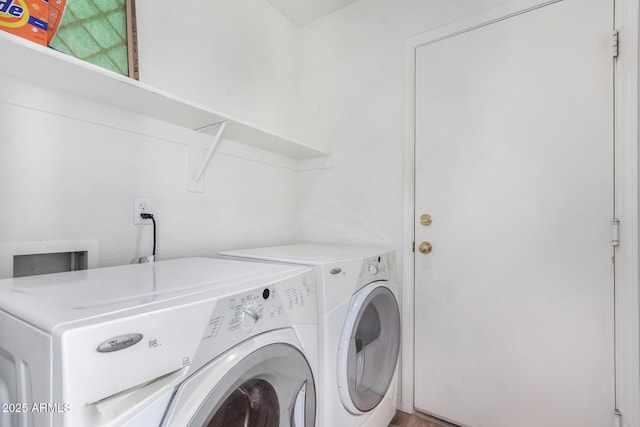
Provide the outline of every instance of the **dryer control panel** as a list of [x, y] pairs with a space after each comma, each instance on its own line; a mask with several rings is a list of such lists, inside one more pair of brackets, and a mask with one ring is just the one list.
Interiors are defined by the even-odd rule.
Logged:
[[390, 280], [391, 274], [390, 254], [389, 253], [373, 257], [365, 258], [362, 263], [358, 279], [358, 284], [356, 290], [361, 288], [374, 281], [385, 280]]

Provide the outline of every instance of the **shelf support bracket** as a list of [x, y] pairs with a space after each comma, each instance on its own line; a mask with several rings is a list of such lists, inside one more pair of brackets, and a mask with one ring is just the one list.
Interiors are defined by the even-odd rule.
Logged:
[[195, 183], [199, 182], [203, 175], [218, 144], [221, 139], [228, 122], [226, 121], [221, 122], [217, 132], [215, 136], [211, 146], [207, 153], [205, 158], [199, 170], [193, 179]]
[[[217, 132], [208, 150], [195, 146], [187, 145], [186, 150], [186, 171], [187, 191], [194, 192], [200, 193], [204, 192], [204, 183], [203, 176], [206, 169], [209, 164], [218, 144], [222, 138], [228, 121], [222, 121], [195, 130], [196, 132], [211, 128], [218, 126]], [[196, 165], [200, 166], [194, 176], [193, 171]]]

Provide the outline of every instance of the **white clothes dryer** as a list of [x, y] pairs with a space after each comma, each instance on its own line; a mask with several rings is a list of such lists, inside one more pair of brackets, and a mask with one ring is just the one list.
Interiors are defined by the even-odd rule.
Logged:
[[317, 313], [314, 273], [309, 268], [216, 259], [191, 258], [185, 259], [20, 278], [0, 280], [0, 403], [7, 409], [0, 418], [0, 427], [171, 426], [225, 426], [312, 427], [316, 425]]
[[383, 249], [305, 244], [221, 252], [221, 256], [260, 261], [314, 266], [316, 273], [318, 296], [320, 375], [319, 379], [318, 422], [321, 427], [342, 426], [387, 427], [394, 415], [397, 404], [397, 368], [400, 345], [400, 314], [398, 306], [398, 286], [395, 253]]

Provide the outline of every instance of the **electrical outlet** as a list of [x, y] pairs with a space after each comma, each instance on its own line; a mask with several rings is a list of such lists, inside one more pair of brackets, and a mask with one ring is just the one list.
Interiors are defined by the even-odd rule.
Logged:
[[151, 206], [151, 199], [147, 198], [134, 198], [134, 225], [152, 224], [151, 219], [143, 219], [141, 216], [142, 213], [152, 213]]

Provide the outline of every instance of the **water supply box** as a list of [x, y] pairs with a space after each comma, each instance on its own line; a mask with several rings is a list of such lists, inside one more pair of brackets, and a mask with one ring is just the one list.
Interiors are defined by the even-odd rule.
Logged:
[[0, 29], [14, 34], [42, 45], [46, 47], [48, 40], [48, 34], [47, 34], [49, 14], [49, 4], [47, 0], [0, 0]]

